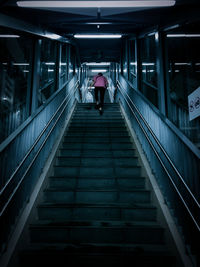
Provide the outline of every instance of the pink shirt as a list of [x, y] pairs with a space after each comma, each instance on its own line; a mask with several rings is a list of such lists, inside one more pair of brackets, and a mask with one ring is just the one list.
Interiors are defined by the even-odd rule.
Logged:
[[108, 82], [106, 78], [107, 77], [101, 76], [97, 76], [99, 75], [96, 76], [93, 78], [94, 82], [94, 86], [97, 87], [105, 87], [106, 88], [108, 84]]

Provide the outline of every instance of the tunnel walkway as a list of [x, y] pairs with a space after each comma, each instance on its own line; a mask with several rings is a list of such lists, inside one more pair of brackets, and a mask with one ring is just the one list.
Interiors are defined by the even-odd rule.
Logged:
[[48, 187], [43, 191], [44, 201], [37, 206], [38, 218], [29, 225], [31, 245], [20, 252], [20, 267], [45, 266], [131, 266], [164, 266], [177, 266], [175, 257], [167, 248], [165, 242], [165, 231], [157, 220], [157, 209], [151, 202], [151, 191], [146, 188], [146, 178], [142, 176], [135, 145], [128, 131], [123, 117], [120, 111], [119, 104], [111, 104], [105, 103], [104, 112], [101, 117], [92, 104], [78, 104], [70, 124], [64, 135], [63, 140], [56, 159], [53, 172], [49, 179]]

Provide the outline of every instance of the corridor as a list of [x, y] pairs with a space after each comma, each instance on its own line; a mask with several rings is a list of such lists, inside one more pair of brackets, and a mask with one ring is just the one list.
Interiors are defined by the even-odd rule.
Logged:
[[[113, 1], [48, 1], [10, 0], [0, 2], [0, 223], [1, 227], [0, 242], [0, 267], [50, 266], [113, 266], [158, 267], [162, 266], [187, 267], [200, 267], [199, 255], [200, 207], [199, 195], [200, 189], [200, 101], [200, 49], [199, 19], [200, 5], [199, 0]], [[96, 107], [93, 79], [100, 72], [108, 80], [102, 113]]]

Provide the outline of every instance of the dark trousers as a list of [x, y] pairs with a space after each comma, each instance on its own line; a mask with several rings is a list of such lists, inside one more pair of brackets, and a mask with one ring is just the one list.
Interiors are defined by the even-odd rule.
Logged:
[[105, 92], [106, 88], [102, 87], [95, 87], [95, 91], [94, 89], [95, 93], [95, 98], [96, 102], [99, 102], [99, 97], [98, 96], [100, 92], [100, 105], [98, 106], [103, 107], [104, 99]]

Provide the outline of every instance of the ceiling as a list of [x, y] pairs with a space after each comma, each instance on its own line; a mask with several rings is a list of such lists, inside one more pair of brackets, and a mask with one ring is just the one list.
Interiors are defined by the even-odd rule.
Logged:
[[[68, 38], [73, 39], [73, 34], [78, 33], [121, 33], [125, 35], [136, 34], [155, 27], [160, 28], [178, 23], [186, 25], [188, 22], [197, 21], [199, 27], [200, 0], [176, 0], [176, 5], [172, 7], [154, 8], [103, 8], [99, 9], [95, 8], [77, 8], [73, 9], [63, 8], [57, 8], [49, 9], [48, 7], [43, 9], [25, 8], [18, 7], [15, 0], [0, 0], [0, 12], [7, 15], [23, 20], [36, 26], [58, 34]], [[121, 40], [80, 40], [75, 40], [75, 41], [79, 49], [81, 61], [119, 61], [121, 45]], [[97, 24], [90, 24], [99, 22], [99, 28], [97, 28]]]

